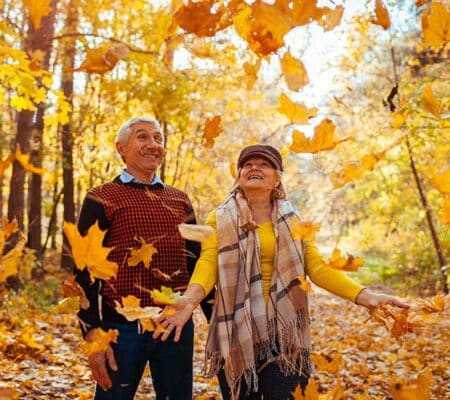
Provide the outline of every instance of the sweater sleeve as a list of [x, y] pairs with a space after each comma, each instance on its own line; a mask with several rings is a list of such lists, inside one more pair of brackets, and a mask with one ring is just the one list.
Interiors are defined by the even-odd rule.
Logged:
[[357, 296], [364, 287], [349, 277], [345, 272], [335, 269], [324, 263], [324, 262], [316, 246], [306, 241], [305, 259], [306, 271], [311, 280], [318, 286], [342, 298], [355, 302]]
[[214, 234], [209, 238], [202, 242], [201, 254], [189, 283], [192, 284], [200, 284], [208, 295], [214, 287], [218, 278], [218, 246], [216, 220], [216, 211], [214, 210], [207, 217], [205, 224], [211, 226], [214, 230]]
[[[85, 309], [80, 308], [78, 314], [78, 318], [83, 337], [92, 329], [99, 327], [101, 323], [99, 305], [99, 297], [102, 285], [102, 281], [98, 279], [91, 282], [89, 273], [87, 269], [81, 271], [75, 267], [73, 272], [75, 279], [84, 291], [86, 296], [89, 301], [89, 307]], [[100, 229], [104, 230], [109, 228], [109, 221], [107, 220], [104, 208], [101, 204], [88, 194], [83, 203], [78, 222], [78, 229], [81, 235], [86, 235], [90, 227], [98, 221]]]

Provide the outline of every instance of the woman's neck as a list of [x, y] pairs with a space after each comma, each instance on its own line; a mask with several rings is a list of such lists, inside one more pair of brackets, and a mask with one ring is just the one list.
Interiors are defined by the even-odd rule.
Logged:
[[257, 224], [266, 222], [271, 219], [272, 208], [272, 204], [270, 196], [270, 193], [245, 193], [246, 197], [254, 220]]

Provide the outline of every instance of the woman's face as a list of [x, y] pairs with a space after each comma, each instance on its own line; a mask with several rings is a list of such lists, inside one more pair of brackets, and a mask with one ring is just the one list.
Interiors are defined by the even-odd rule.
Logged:
[[247, 160], [243, 165], [239, 173], [238, 182], [241, 188], [245, 191], [258, 191], [270, 193], [280, 182], [280, 177], [277, 171], [269, 161], [264, 158], [259, 157], [255, 157]]

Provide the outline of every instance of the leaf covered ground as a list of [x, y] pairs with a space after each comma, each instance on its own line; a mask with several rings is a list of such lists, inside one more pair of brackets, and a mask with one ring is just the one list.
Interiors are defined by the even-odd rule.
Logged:
[[[389, 390], [406, 388], [409, 382], [424, 371], [430, 371], [432, 378], [429, 389], [430, 397], [404, 397], [419, 399], [442, 399], [450, 397], [449, 376], [450, 355], [449, 350], [449, 331], [450, 325], [448, 308], [415, 333], [404, 336], [399, 344], [382, 325], [374, 321], [367, 321], [368, 313], [352, 304], [315, 289], [311, 296], [313, 350], [316, 355], [317, 374], [315, 378], [320, 393], [326, 393], [335, 386], [339, 377], [345, 390], [343, 399], [387, 399], [392, 398]], [[50, 307], [39, 307], [30, 302], [25, 293], [15, 295], [3, 294], [3, 306], [0, 311], [0, 399], [92, 399], [93, 382], [83, 354], [80, 349], [81, 339], [75, 316], [68, 314], [58, 314], [50, 312]], [[201, 313], [197, 312], [195, 316], [196, 328], [194, 366], [194, 399], [219, 399], [220, 395], [216, 380], [202, 377], [203, 348], [206, 339], [207, 325]], [[152, 398], [151, 378], [147, 370], [137, 394], [136, 400]]]

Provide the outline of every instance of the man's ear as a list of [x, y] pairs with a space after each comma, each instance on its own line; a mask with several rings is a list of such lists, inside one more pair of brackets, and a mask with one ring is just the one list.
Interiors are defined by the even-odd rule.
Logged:
[[116, 142], [115, 144], [117, 152], [118, 152], [123, 161], [125, 161], [124, 155], [124, 151], [123, 144], [119, 142]]

